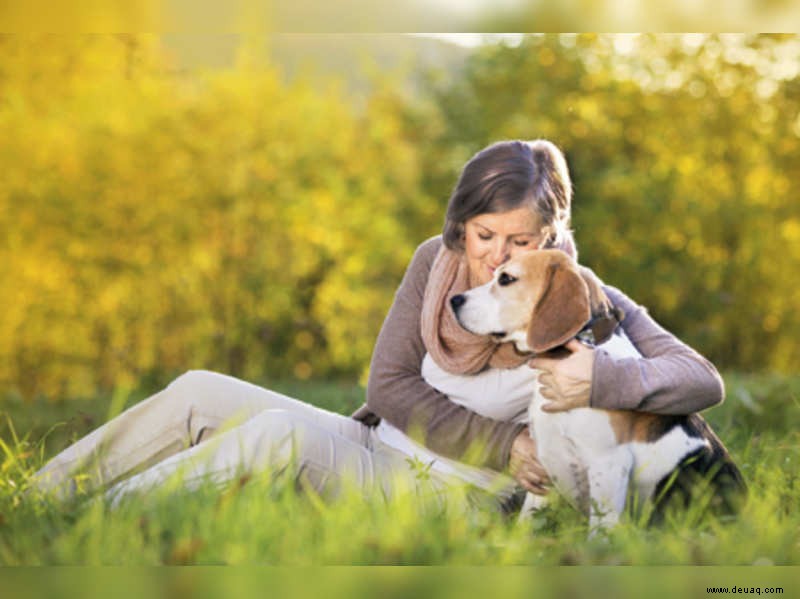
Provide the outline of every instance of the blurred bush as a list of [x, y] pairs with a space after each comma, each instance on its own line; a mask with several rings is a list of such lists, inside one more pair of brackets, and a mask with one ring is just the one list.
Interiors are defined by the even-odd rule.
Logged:
[[573, 223], [582, 261], [649, 309], [656, 319], [726, 369], [797, 371], [800, 330], [800, 290], [794, 278], [800, 267], [800, 208], [795, 187], [800, 175], [800, 44], [797, 36], [743, 35], [677, 35], [639, 36], [551, 35], [526, 37], [519, 46], [489, 45], [472, 55], [462, 76], [454, 81], [445, 77], [431, 80], [444, 131], [427, 150], [426, 166], [440, 164], [434, 157], [447, 156], [447, 165], [430, 184], [433, 196], [445, 194], [452, 180], [451, 167], [497, 139], [546, 137], [556, 142], [566, 152], [575, 184]]
[[23, 395], [74, 396], [117, 385], [131, 386], [148, 377], [163, 377], [193, 367], [209, 367], [253, 380], [266, 374], [300, 377], [361, 372], [399, 277], [417, 240], [399, 216], [421, 202], [415, 149], [404, 140], [389, 98], [377, 91], [357, 113], [334, 82], [322, 91], [306, 82], [284, 83], [278, 72], [243, 45], [236, 69], [184, 76], [170, 69], [156, 38], [124, 36], [0, 37], [0, 154], [5, 173], [0, 186], [0, 294], [7, 304], [0, 326], [0, 386], [18, 389]]
[[389, 78], [377, 76], [368, 94], [357, 96], [333, 79], [286, 78], [270, 59], [244, 43], [234, 68], [204, 72], [176, 70], [156, 36], [33, 36], [0, 36], [0, 289], [6, 307], [0, 322], [0, 387], [26, 396], [74, 397], [117, 386], [157, 384], [188, 368], [207, 367], [255, 381], [270, 376], [355, 378], [366, 369], [374, 338], [414, 246], [439, 229], [446, 200], [463, 163], [477, 150], [496, 139], [550, 137], [566, 151], [576, 185], [574, 224], [582, 261], [650, 309], [657, 319], [726, 369], [791, 371], [797, 368], [800, 293], [793, 279], [800, 261], [800, 211], [792, 191], [799, 174], [798, 43], [795, 36], [531, 36], [518, 46], [489, 45], [472, 52], [462, 70], [429, 72], [425, 90], [410, 98]]

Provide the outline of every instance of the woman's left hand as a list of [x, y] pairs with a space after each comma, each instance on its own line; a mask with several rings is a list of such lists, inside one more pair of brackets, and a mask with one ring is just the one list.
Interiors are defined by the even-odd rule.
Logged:
[[564, 346], [571, 353], [567, 357], [561, 358], [536, 357], [529, 362], [529, 366], [541, 370], [539, 377], [540, 389], [542, 396], [549, 400], [541, 407], [544, 412], [559, 412], [581, 407], [589, 407], [595, 351], [574, 338]]

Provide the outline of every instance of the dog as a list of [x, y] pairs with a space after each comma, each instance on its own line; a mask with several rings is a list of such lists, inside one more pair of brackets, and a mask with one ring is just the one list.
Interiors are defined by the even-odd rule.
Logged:
[[[615, 526], [627, 507], [639, 514], [648, 501], [652, 507], [648, 523], [663, 521], [668, 506], [688, 507], [701, 485], [708, 484], [713, 507], [723, 514], [735, 514], [746, 491], [745, 481], [720, 440], [700, 415], [661, 415], [633, 411], [580, 408], [551, 414], [543, 411], [544, 400], [537, 380], [528, 411], [529, 430], [537, 445], [538, 458], [548, 473], [555, 489], [588, 518], [590, 534]], [[573, 338], [601, 346], [614, 357], [642, 357], [618, 325], [625, 315], [611, 305], [594, 274], [558, 250], [542, 250], [519, 255], [496, 270], [492, 281], [451, 298], [451, 306], [460, 325], [475, 334], [492, 336], [497, 342], [514, 342], [518, 351], [535, 355], [555, 351]], [[525, 519], [546, 504], [545, 497], [527, 493], [519, 518]]]

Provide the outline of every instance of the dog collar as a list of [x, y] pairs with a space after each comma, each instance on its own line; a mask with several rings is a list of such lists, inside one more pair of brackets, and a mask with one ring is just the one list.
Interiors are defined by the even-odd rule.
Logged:
[[595, 315], [591, 318], [577, 334], [576, 339], [588, 346], [593, 347], [601, 344], [607, 341], [615, 331], [617, 327], [624, 317], [624, 313], [619, 308], [611, 308], [608, 313]]

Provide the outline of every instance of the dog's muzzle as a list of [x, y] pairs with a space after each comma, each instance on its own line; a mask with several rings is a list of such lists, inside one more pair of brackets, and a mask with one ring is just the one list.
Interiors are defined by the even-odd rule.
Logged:
[[[450, 300], [450, 304], [457, 321], [467, 330], [472, 330], [464, 324], [459, 316], [459, 309], [464, 306], [467, 300], [466, 295], [462, 294], [454, 295]], [[504, 331], [499, 331], [487, 333], [496, 341], [498, 341], [504, 338], [508, 334]]]

